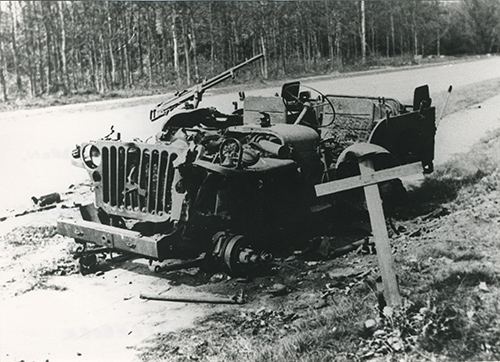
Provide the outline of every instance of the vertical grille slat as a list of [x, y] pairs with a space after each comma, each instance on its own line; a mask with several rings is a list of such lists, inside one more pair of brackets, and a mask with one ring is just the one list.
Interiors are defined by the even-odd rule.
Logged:
[[127, 178], [129, 170], [128, 169], [128, 157], [129, 153], [128, 150], [124, 149], [125, 157], [124, 161], [124, 165], [123, 170], [124, 168], [123, 175], [123, 187], [122, 191], [123, 197], [123, 202], [126, 209], [131, 204], [127, 202], [131, 199], [129, 193], [125, 193], [125, 187], [127, 183]]
[[[163, 209], [164, 211], [168, 211], [167, 208], [168, 202], [167, 204], [168, 196], [169, 194], [170, 196], [170, 193], [168, 189], [168, 176], [167, 178], [168, 173], [166, 171], [165, 173], [165, 178], [163, 190]], [[166, 159], [167, 157], [166, 164], [166, 169], [170, 169], [171, 168], [170, 166], [172, 155], [172, 154], [167, 153]]]
[[164, 163], [163, 158], [164, 152], [160, 152], [158, 156], [157, 178], [156, 185], [156, 190], [155, 205], [154, 209], [157, 214], [161, 209], [160, 208], [162, 202], [161, 195], [162, 188], [161, 186], [163, 182], [166, 178], [164, 174]]
[[119, 206], [120, 201], [119, 180], [120, 179], [119, 174], [119, 168], [120, 164], [119, 159], [119, 149], [117, 146], [115, 149], [115, 168], [116, 172], [115, 179], [115, 190], [116, 206]]
[[101, 151], [102, 157], [102, 161], [103, 177], [102, 181], [103, 189], [103, 202], [108, 203], [109, 201], [109, 173], [105, 171], [108, 170], [109, 160], [109, 151], [107, 147], [103, 147]]
[[109, 180], [110, 178], [109, 186], [110, 184], [110, 202], [111, 206], [116, 206], [116, 190], [115, 190], [117, 175], [115, 172], [117, 169], [117, 162], [116, 147], [112, 146], [110, 149], [109, 176], [110, 174]]
[[158, 197], [157, 195], [158, 203], [158, 211], [165, 211], [165, 198], [166, 186], [168, 185], [167, 178], [168, 163], [169, 153], [163, 150], [160, 155], [160, 168], [159, 166], [162, 181], [159, 185], [158, 190]]
[[[143, 174], [143, 170], [145, 162], [144, 162], [146, 150], [141, 150], [140, 153], [140, 157], [138, 175], [137, 183], [140, 188], [143, 186], [143, 178], [144, 180]], [[141, 195], [138, 193], [136, 193], [137, 202], [137, 206], [140, 211], [141, 211], [143, 206], [142, 199]]]
[[101, 192], [101, 197], [97, 199], [101, 207], [113, 214], [141, 218], [148, 220], [163, 220], [169, 212], [171, 204], [171, 191], [174, 173], [173, 163], [177, 155], [162, 145], [153, 145], [142, 143], [125, 144], [120, 142], [108, 141], [103, 141], [101, 145], [102, 157], [102, 188], [95, 192]]
[[[169, 171], [166, 175], [166, 177], [168, 185], [172, 185], [174, 178], [174, 164], [173, 164], [177, 157], [177, 154], [172, 154], [172, 156], [170, 160], [169, 161], [168, 167]], [[165, 208], [170, 208], [171, 206], [171, 193], [167, 191], [166, 196], [167, 199]]]
[[151, 188], [150, 190], [152, 175], [153, 167], [152, 162], [153, 156], [151, 151], [147, 154], [149, 155], [148, 160], [148, 167], [146, 173], [147, 171], [146, 185], [145, 189], [147, 190], [146, 197], [146, 207], [145, 205], [146, 212], [150, 212], [150, 208]]

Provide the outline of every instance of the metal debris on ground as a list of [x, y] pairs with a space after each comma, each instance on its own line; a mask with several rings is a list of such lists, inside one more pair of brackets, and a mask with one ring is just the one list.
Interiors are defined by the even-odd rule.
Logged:
[[202, 295], [180, 296], [169, 296], [157, 294], [140, 294], [140, 298], [145, 300], [168, 301], [173, 302], [196, 303], [221, 304], [242, 304], [246, 303], [245, 299], [245, 295], [243, 289], [238, 294], [231, 297], [212, 296]]
[[328, 273], [329, 278], [333, 281], [325, 284], [325, 289], [322, 294], [320, 298], [324, 299], [338, 291], [343, 290], [345, 294], [348, 294], [353, 286], [363, 281], [363, 279], [371, 273], [371, 269], [363, 271], [352, 268], [347, 268], [337, 271], [332, 271]]
[[287, 294], [291, 291], [290, 290], [286, 285], [278, 283], [275, 283], [268, 289], [269, 293], [274, 296], [282, 296]]
[[33, 196], [32, 195], [31, 199], [36, 206], [43, 207], [49, 205], [50, 205], [62, 202], [61, 197], [62, 196], [58, 193], [56, 192], [48, 194], [37, 197]]

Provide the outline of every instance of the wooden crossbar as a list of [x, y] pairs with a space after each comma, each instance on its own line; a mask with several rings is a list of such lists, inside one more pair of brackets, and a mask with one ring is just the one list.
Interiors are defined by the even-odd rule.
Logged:
[[367, 173], [360, 175], [332, 181], [315, 185], [316, 195], [319, 197], [357, 188], [379, 183], [384, 181], [417, 174], [422, 173], [422, 166], [420, 162], [417, 162], [409, 164], [372, 172], [370, 171], [366, 171]]

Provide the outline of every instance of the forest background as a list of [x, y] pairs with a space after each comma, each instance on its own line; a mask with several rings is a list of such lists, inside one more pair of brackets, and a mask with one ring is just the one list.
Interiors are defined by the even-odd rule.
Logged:
[[497, 53], [500, 46], [500, 0], [318, 0], [314, 1], [195, 1], [166, 2], [88, 1], [18, 1], [0, 2], [0, 109], [29, 104], [30, 100], [74, 98], [89, 95], [104, 97], [157, 93], [189, 85], [210, 77], [258, 53], [265, 54], [255, 75], [255, 68], [243, 74], [240, 80], [272, 79], [364, 69], [379, 66], [407, 65], [450, 56]]

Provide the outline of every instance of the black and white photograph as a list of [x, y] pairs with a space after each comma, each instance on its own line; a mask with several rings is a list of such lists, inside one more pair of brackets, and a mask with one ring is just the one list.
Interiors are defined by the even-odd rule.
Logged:
[[0, 362], [102, 362], [197, 361], [204, 362], [383, 361], [500, 361], [500, 0], [129, 0], [43, 1], [0, 1]]

